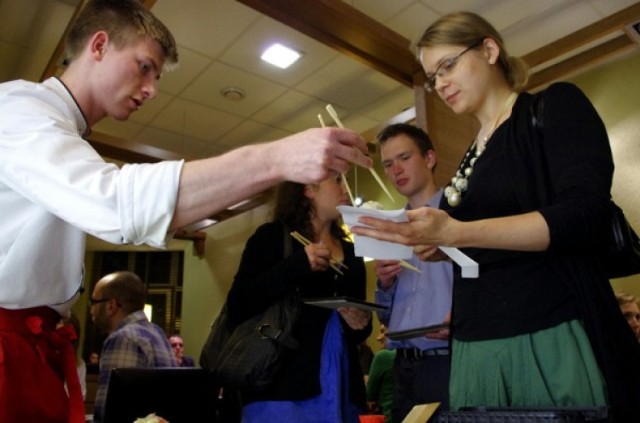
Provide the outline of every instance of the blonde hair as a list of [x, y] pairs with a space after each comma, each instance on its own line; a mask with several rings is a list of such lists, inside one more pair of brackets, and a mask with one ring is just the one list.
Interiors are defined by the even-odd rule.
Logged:
[[637, 298], [632, 295], [622, 292], [618, 292], [620, 293], [616, 293], [616, 298], [618, 302], [619, 306], [621, 306], [627, 304], [633, 303], [637, 304]]
[[493, 39], [500, 48], [499, 62], [506, 80], [513, 89], [519, 92], [524, 89], [528, 80], [528, 68], [525, 62], [519, 58], [508, 55], [503, 39], [496, 29], [488, 22], [478, 15], [470, 12], [455, 12], [443, 16], [429, 26], [415, 44], [415, 53], [419, 60], [421, 48], [447, 45], [459, 45], [468, 47], [478, 43], [487, 38]]
[[158, 41], [163, 51], [165, 58], [165, 67], [170, 68], [178, 63], [178, 54], [175, 39], [166, 26], [137, 0], [90, 0], [82, 10], [73, 25], [66, 38], [65, 51], [65, 63], [69, 63], [78, 57], [89, 39], [98, 31], [106, 31], [111, 41], [117, 49], [121, 49], [135, 42], [143, 35]]

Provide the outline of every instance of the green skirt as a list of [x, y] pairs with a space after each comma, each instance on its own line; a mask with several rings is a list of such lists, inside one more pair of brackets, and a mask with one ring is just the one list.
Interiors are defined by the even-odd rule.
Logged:
[[452, 411], [469, 406], [512, 406], [516, 407], [603, 406], [607, 405], [605, 384], [588, 339], [581, 322], [574, 320], [539, 332], [503, 339], [469, 342], [453, 340], [450, 388], [450, 403]]

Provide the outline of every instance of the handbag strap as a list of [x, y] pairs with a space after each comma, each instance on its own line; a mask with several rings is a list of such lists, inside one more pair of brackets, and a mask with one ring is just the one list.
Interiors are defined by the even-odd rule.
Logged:
[[256, 331], [258, 335], [264, 338], [269, 338], [290, 349], [295, 349], [299, 348], [299, 342], [295, 338], [288, 334], [287, 334], [281, 329], [269, 324], [262, 324], [256, 327]]
[[542, 137], [542, 130], [544, 126], [544, 98], [542, 94], [533, 95], [533, 99], [529, 106], [529, 114], [531, 121], [532, 126], [538, 134], [541, 139]]

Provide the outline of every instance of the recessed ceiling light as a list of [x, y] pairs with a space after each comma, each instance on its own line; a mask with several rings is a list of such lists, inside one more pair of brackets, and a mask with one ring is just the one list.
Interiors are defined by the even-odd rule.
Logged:
[[301, 53], [293, 50], [280, 44], [276, 43], [271, 46], [266, 50], [265, 50], [261, 56], [261, 59], [278, 67], [285, 69], [289, 67], [301, 57]]

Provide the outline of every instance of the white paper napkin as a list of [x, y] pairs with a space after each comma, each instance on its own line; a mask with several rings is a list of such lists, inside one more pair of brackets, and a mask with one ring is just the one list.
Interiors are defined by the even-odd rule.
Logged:
[[[375, 259], [398, 260], [403, 260], [410, 259], [413, 254], [413, 248], [401, 244], [378, 240], [370, 237], [360, 236], [354, 234], [355, 250], [356, 256], [363, 257], [369, 257]], [[366, 226], [357, 221], [360, 216], [369, 216], [396, 222], [407, 222], [408, 220], [404, 209], [398, 210], [383, 210], [367, 209], [341, 205], [336, 208], [341, 212], [344, 223], [351, 229], [352, 226]]]
[[[405, 260], [413, 257], [413, 248], [406, 245], [379, 240], [369, 237], [354, 235], [355, 249], [355, 255], [361, 257], [368, 257], [376, 259], [397, 260]], [[368, 216], [395, 222], [407, 222], [408, 220], [404, 209], [396, 210], [385, 210], [367, 209], [341, 205], [336, 208], [341, 212], [343, 220], [350, 230], [352, 226], [367, 226], [358, 221], [359, 217], [364, 216]], [[477, 278], [479, 274], [479, 267], [477, 263], [459, 250], [459, 249], [451, 247], [439, 247], [445, 254], [461, 267], [461, 273], [463, 278]]]

